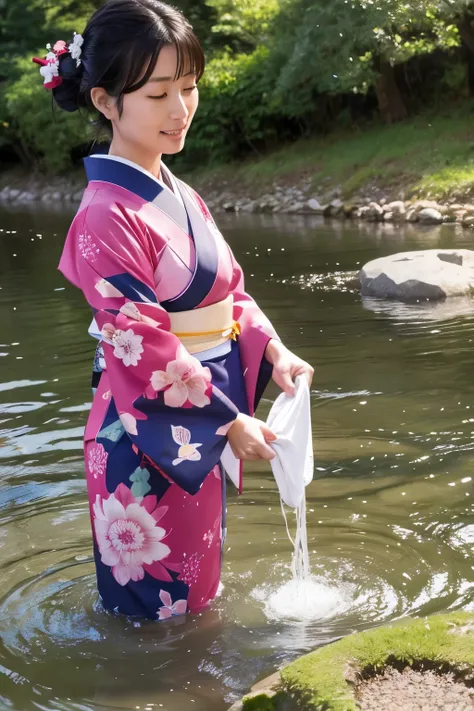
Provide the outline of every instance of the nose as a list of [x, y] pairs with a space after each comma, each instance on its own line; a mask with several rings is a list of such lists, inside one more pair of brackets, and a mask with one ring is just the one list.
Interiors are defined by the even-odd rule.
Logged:
[[170, 110], [170, 119], [183, 121], [187, 120], [189, 115], [189, 111], [186, 105], [185, 98], [180, 92], [176, 92], [176, 94]]

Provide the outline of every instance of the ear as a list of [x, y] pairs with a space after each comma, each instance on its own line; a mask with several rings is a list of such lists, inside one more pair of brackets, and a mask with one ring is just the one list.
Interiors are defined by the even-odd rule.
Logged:
[[95, 87], [91, 89], [91, 100], [96, 109], [108, 119], [111, 120], [114, 118], [115, 112], [116, 100], [108, 94], [104, 88], [100, 87]]

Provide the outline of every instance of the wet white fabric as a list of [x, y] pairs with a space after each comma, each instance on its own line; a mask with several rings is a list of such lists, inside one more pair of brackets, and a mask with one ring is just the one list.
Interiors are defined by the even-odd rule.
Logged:
[[[296, 377], [294, 397], [282, 393], [277, 399], [272, 407], [266, 423], [278, 438], [271, 444], [277, 456], [270, 462], [279, 490], [282, 510], [288, 536], [294, 548], [291, 565], [293, 580], [306, 584], [310, 583], [310, 571], [307, 539], [305, 487], [313, 480], [313, 453], [309, 386], [305, 375]], [[293, 509], [296, 517], [296, 530], [294, 540], [290, 533], [285, 504]]]
[[294, 396], [289, 396], [283, 393], [274, 402], [267, 419], [267, 425], [278, 438], [271, 445], [277, 455], [271, 462], [272, 469], [283, 503], [294, 509], [299, 508], [303, 501], [305, 488], [313, 479], [313, 453], [311, 423], [310, 396], [307, 376], [301, 375], [296, 378]]

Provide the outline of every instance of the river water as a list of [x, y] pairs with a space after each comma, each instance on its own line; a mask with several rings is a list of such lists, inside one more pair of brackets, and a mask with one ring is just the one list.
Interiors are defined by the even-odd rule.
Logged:
[[[424, 615], [450, 609], [474, 607], [474, 515], [471, 478], [474, 443], [474, 307], [462, 299], [435, 306], [407, 306], [362, 301], [352, 282], [358, 267], [373, 257], [408, 249], [471, 246], [473, 234], [450, 226], [428, 229], [324, 222], [318, 218], [290, 216], [221, 216], [220, 224], [246, 271], [247, 286], [274, 323], [285, 343], [315, 365], [312, 406], [316, 478], [307, 490], [308, 528], [311, 567], [321, 588], [320, 610], [312, 622], [276, 618], [266, 604], [270, 594], [290, 579], [291, 550], [269, 466], [247, 466], [242, 497], [230, 491], [222, 593], [211, 609], [199, 616], [142, 624], [103, 613], [97, 602], [80, 438], [90, 404], [89, 378], [94, 344], [87, 334], [90, 315], [80, 293], [66, 284], [56, 267], [71, 213], [2, 211], [0, 219], [0, 701], [2, 709], [110, 710], [223, 711], [257, 680], [303, 652], [347, 634], [408, 615]], [[270, 387], [259, 414], [264, 418], [277, 391]]]

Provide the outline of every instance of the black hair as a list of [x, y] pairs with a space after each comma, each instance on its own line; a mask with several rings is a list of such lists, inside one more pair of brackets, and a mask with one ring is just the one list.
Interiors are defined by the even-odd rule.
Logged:
[[[159, 0], [109, 0], [91, 16], [83, 34], [81, 61], [79, 67], [69, 53], [59, 56], [59, 73], [63, 82], [52, 91], [57, 106], [67, 111], [75, 111], [83, 108], [93, 110], [94, 106], [91, 99], [91, 88], [102, 87], [110, 95], [116, 98], [119, 114], [122, 110], [124, 95], [140, 89], [149, 79], [153, 72], [161, 49], [168, 45], [175, 46], [177, 53], [177, 64], [175, 80], [189, 72], [195, 73], [197, 82], [204, 72], [205, 60], [202, 48], [190, 24], [179, 10]], [[110, 129], [110, 121], [99, 112], [99, 127]]]

